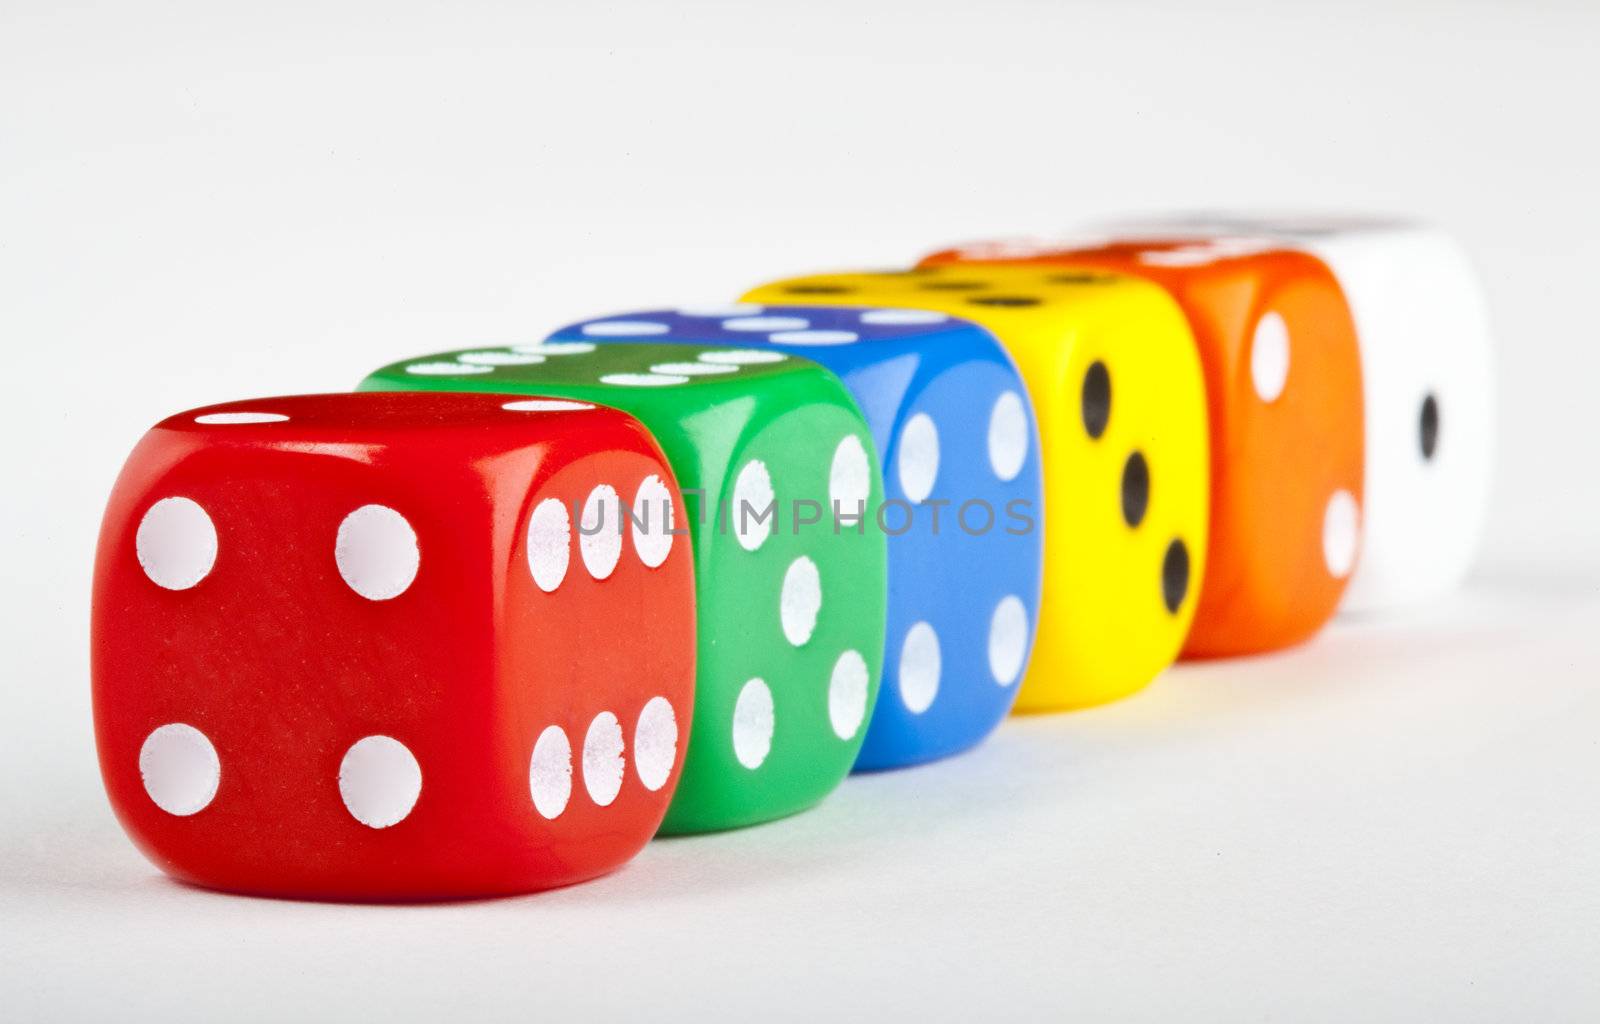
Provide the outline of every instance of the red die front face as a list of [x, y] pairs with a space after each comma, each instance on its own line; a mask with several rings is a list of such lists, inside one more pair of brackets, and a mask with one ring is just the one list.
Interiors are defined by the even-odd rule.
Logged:
[[674, 476], [652, 438], [632, 416], [586, 403], [470, 394], [371, 393], [262, 400], [188, 412], [159, 423], [134, 450], [111, 496], [98, 545], [92, 630], [94, 706], [102, 773], [116, 813], [137, 844], [165, 871], [189, 882], [237, 891], [337, 899], [436, 899], [526, 891], [579, 881], [619, 866], [655, 833], [677, 781], [691, 717], [695, 631], [690, 545], [669, 531], [665, 511], [683, 507]]

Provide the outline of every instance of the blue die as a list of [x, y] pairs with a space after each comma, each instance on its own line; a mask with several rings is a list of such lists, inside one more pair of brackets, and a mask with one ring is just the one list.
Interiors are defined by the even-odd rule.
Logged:
[[[885, 501], [877, 522], [864, 524], [888, 534], [888, 609], [883, 685], [856, 766], [857, 770], [885, 769], [933, 760], [971, 747], [991, 732], [1012, 706], [1032, 643], [1040, 590], [1043, 518], [1039, 443], [1027, 390], [1008, 355], [986, 329], [953, 317], [919, 309], [736, 306], [633, 313], [577, 323], [552, 333], [548, 341], [675, 343], [743, 349], [769, 348], [819, 363], [841, 377], [865, 415], [883, 466]], [[862, 528], [843, 508], [836, 529]]]

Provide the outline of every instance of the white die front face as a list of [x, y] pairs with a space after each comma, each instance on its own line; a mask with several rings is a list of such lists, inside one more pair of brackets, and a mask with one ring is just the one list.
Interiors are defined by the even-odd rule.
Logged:
[[[1486, 511], [1493, 443], [1493, 385], [1492, 346], [1483, 295], [1463, 253], [1448, 237], [1426, 228], [1407, 227], [1333, 233], [1303, 240], [1306, 248], [1329, 264], [1347, 294], [1359, 336], [1365, 396], [1366, 460], [1362, 553], [1341, 607], [1350, 611], [1374, 610], [1422, 600], [1454, 587], [1467, 572], [1478, 543]], [[1431, 454], [1425, 453], [1425, 420], [1434, 428]]]

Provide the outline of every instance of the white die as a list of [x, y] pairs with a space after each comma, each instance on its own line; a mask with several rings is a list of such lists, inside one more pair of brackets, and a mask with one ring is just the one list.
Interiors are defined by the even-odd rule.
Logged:
[[1461, 248], [1444, 233], [1421, 225], [1350, 218], [1221, 216], [1199, 215], [1130, 221], [1116, 226], [1125, 232], [1187, 234], [1203, 237], [1261, 235], [1315, 255], [1330, 267], [1343, 288], [1353, 313], [1362, 359], [1366, 435], [1363, 528], [1360, 558], [1341, 605], [1348, 612], [1374, 611], [1426, 600], [1457, 585], [1470, 567], [1485, 520], [1493, 447], [1493, 393], [1492, 342], [1482, 290]]

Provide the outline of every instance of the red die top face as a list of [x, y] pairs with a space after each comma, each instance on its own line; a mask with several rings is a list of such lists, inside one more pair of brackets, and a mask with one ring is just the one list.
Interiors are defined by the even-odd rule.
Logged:
[[97, 556], [92, 633], [94, 708], [102, 773], [115, 810], [133, 838], [162, 869], [189, 882], [239, 891], [339, 899], [432, 899], [525, 891], [574, 882], [619, 866], [655, 833], [677, 781], [691, 715], [695, 641], [690, 545], [667, 530], [666, 510], [683, 508], [673, 473], [644, 427], [623, 412], [579, 402], [469, 394], [367, 393], [272, 399], [197, 410], [158, 423], [132, 453], [108, 503]]

